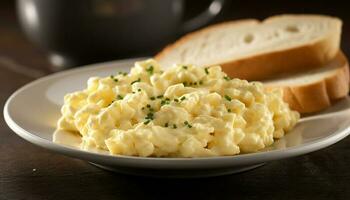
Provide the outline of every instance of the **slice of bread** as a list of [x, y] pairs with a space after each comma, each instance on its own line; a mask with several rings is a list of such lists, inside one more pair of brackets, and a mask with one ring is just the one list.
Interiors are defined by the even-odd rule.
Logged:
[[229, 76], [249, 80], [261, 80], [270, 78], [278, 75], [296, 73], [305, 71], [323, 66], [328, 62], [335, 57], [339, 49], [342, 21], [337, 18], [319, 15], [281, 15], [268, 18], [261, 22], [253, 19], [233, 21], [210, 26], [201, 30], [188, 34], [166, 48], [154, 57], [164, 66], [170, 66], [174, 63], [195, 64], [199, 66], [221, 65], [223, 69]]
[[344, 97], [349, 93], [349, 71], [347, 59], [342, 52], [339, 52], [333, 60], [332, 60], [323, 67], [299, 74], [285, 77], [276, 78], [272, 80], [268, 80], [264, 82], [265, 87], [270, 88], [278, 87], [283, 88], [284, 94], [284, 99], [290, 106], [294, 110], [296, 110], [301, 113], [309, 113], [319, 111], [330, 106], [332, 102]]

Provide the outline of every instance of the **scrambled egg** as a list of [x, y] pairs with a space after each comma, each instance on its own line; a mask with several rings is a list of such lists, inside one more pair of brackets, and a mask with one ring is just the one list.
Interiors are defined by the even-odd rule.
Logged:
[[272, 144], [275, 138], [280, 138], [295, 125], [299, 118], [299, 113], [290, 110], [288, 106], [282, 99], [282, 90], [278, 89], [266, 91], [261, 83], [228, 78], [219, 66], [204, 68], [187, 65], [177, 65], [163, 72], [155, 60], [150, 59], [142, 62], [136, 62], [130, 73], [120, 73], [103, 78], [93, 77], [88, 80], [86, 89], [68, 94], [64, 98], [64, 104], [61, 111], [62, 115], [58, 122], [58, 128], [70, 131], [79, 132], [82, 137], [81, 148], [87, 150], [94, 148], [104, 149], [113, 154], [136, 156], [179, 157], [189, 157], [235, 155], [244, 152], [256, 152]]

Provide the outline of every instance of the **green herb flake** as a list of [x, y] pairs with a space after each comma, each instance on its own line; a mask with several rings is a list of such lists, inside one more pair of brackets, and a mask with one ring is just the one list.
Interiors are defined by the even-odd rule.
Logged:
[[113, 99], [112, 102], [107, 106], [110, 106], [114, 101]]
[[110, 77], [113, 81], [118, 82], [119, 80], [112, 75]]
[[227, 81], [230, 81], [232, 79], [230, 77], [226, 76], [222, 77]]
[[173, 124], [173, 128], [176, 129], [177, 128], [176, 124]]
[[149, 104], [147, 104], [146, 107], [149, 108], [152, 106]]
[[231, 111], [231, 109], [226, 110], [230, 113]]
[[154, 119], [154, 115], [151, 111], [150, 113], [148, 113], [146, 117], [145, 118], [145, 119], [152, 120]]
[[163, 98], [163, 95], [160, 95], [156, 97], [159, 99]]
[[170, 124], [166, 123], [165, 122], [164, 127], [168, 127], [169, 125]]
[[147, 120], [143, 123], [146, 125], [150, 123], [151, 121], [152, 120]]
[[155, 100], [156, 98], [152, 96], [151, 98], [150, 96], [150, 100]]
[[119, 71], [118, 74], [119, 75], [127, 76], [125, 75], [129, 74], [127, 72], [123, 72]]
[[165, 105], [170, 103], [169, 100], [162, 100], [161, 102], [161, 106]]
[[131, 86], [132, 85], [137, 82], [140, 82], [141, 80], [139, 77], [138, 79], [131, 82]]
[[187, 70], [188, 68], [188, 66], [182, 66], [182, 68]]
[[183, 82], [183, 84], [185, 87], [189, 85], [188, 84], [187, 82]]
[[186, 99], [186, 98], [187, 97], [183, 96], [179, 99], [182, 101]]
[[198, 83], [196, 82], [193, 83], [196, 87]]
[[224, 97], [226, 100], [231, 101], [233, 99], [227, 95], [224, 96]]
[[208, 75], [209, 74], [208, 67], [204, 68], [206, 74]]
[[141, 89], [139, 87], [138, 92], [141, 92]]
[[151, 66], [150, 66], [145, 70], [151, 75], [152, 75], [154, 71], [154, 68], [152, 64]]
[[124, 97], [120, 95], [117, 95], [117, 99], [122, 100]]
[[174, 99], [175, 102], [179, 102], [179, 100], [178, 99]]
[[192, 124], [191, 126], [188, 121], [185, 121], [184, 124], [186, 126], [189, 128], [192, 128]]

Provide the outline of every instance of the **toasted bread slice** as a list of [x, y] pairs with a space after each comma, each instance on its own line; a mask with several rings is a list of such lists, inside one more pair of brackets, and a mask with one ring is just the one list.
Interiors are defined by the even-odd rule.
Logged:
[[339, 52], [336, 57], [323, 67], [299, 74], [285, 77], [282, 77], [270, 80], [264, 82], [265, 87], [270, 88], [274, 88], [278, 87], [283, 88], [284, 94], [284, 100], [289, 104], [291, 108], [301, 113], [309, 113], [319, 111], [326, 108], [331, 105], [332, 102], [344, 97], [349, 93], [349, 71], [347, 59], [342, 52]]
[[281, 15], [268, 18], [261, 22], [253, 19], [233, 21], [210, 26], [201, 30], [188, 34], [166, 48], [154, 57], [164, 66], [170, 66], [175, 63], [194, 64], [200, 66], [221, 65], [223, 69], [229, 76], [249, 80], [262, 80], [275, 77], [284, 74], [298, 73], [323, 66], [335, 57], [338, 51], [339, 47], [342, 23], [340, 19], [332, 17], [319, 15]]

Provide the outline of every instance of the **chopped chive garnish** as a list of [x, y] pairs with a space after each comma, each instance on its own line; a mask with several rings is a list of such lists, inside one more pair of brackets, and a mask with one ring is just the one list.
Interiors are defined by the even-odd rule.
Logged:
[[183, 69], [188, 69], [188, 66], [182, 66]]
[[141, 80], [139, 77], [138, 79], [131, 82], [131, 86], [132, 85], [137, 82], [140, 82]]
[[230, 81], [232, 79], [230, 77], [226, 76], [222, 77], [227, 81]]
[[143, 110], [146, 108], [144, 107], [140, 108]]
[[183, 84], [185, 87], [189, 84], [187, 82], [183, 82]]
[[114, 101], [113, 99], [112, 102], [107, 106], [110, 106]]
[[152, 64], [151, 66], [150, 66], [145, 70], [151, 75], [152, 75], [154, 70], [154, 68]]
[[165, 123], [164, 126], [167, 127], [170, 125], [167, 123]]
[[171, 102], [168, 100], [162, 100], [161, 103], [162, 106], [166, 104], [169, 104]]
[[176, 124], [173, 124], [173, 128], [176, 129], [177, 128]]
[[205, 68], [204, 69], [206, 74], [209, 74], [208, 67], [207, 67]]
[[120, 100], [124, 99], [123, 98], [123, 96], [119, 95], [117, 95], [117, 98]]
[[160, 95], [156, 97], [159, 99], [164, 97], [162, 96], [164, 95]]
[[170, 101], [170, 99], [169, 98], [165, 98], [166, 101]]
[[147, 120], [143, 123], [146, 125], [151, 122], [151, 120]]
[[139, 87], [138, 92], [141, 92], [141, 89]]
[[116, 82], [120, 81], [112, 75], [109, 77]]
[[192, 84], [196, 85], [199, 83], [195, 82]]
[[231, 112], [231, 109], [226, 110], [229, 112]]
[[150, 97], [151, 100], [155, 100], [155, 97], [151, 96], [153, 97]]
[[179, 102], [179, 100], [178, 99], [174, 99], [175, 102]]
[[132, 93], [133, 94], [135, 94], [134, 90]]
[[191, 126], [188, 122], [189, 121], [185, 121], [184, 124], [186, 126], [189, 128], [192, 128], [192, 124]]
[[183, 96], [179, 99], [182, 101], [186, 99], [186, 98], [187, 97]]
[[146, 119], [153, 120], [154, 116], [154, 114], [150, 112], [150, 114], [149, 112], [145, 118]]
[[227, 95], [224, 96], [224, 97], [226, 100], [231, 101], [233, 99]]
[[120, 75], [126, 76], [127, 74], [127, 72], [121, 72], [121, 71], [117, 73]]
[[146, 107], [149, 108], [151, 107], [150, 104], [147, 104]]

